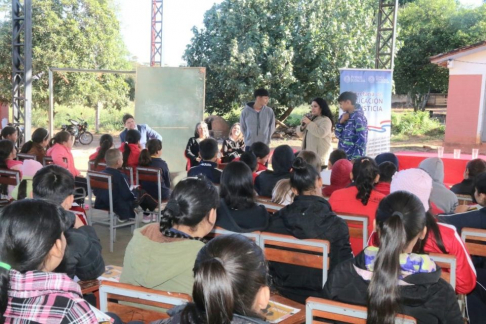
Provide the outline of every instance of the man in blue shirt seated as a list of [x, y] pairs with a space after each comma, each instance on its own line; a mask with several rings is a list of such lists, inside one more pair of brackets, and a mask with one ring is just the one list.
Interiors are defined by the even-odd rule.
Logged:
[[137, 125], [135, 120], [133, 116], [129, 114], [125, 114], [123, 117], [123, 121], [125, 128], [120, 134], [121, 143], [124, 143], [127, 131], [131, 129], [136, 129], [140, 132], [141, 136], [140, 144], [143, 150], [144, 149], [148, 140], [153, 139], [158, 139], [162, 142], [162, 136], [154, 130], [150, 128], [147, 124], [141, 124]]
[[199, 165], [191, 168], [188, 172], [188, 176], [193, 177], [202, 174], [206, 176], [209, 180], [215, 184], [220, 184], [220, 180], [222, 171], [217, 168], [218, 150], [219, 152], [217, 140], [210, 138], [204, 140], [199, 143], [200, 151], [200, 155], [202, 159]]

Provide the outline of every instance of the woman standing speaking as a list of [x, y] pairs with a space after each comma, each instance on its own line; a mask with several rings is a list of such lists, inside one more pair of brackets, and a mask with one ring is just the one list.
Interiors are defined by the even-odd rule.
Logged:
[[302, 145], [302, 150], [306, 150], [313, 151], [320, 158], [322, 167], [328, 164], [329, 157], [332, 150], [332, 130], [334, 126], [333, 116], [327, 102], [322, 98], [314, 98], [311, 103], [311, 112], [310, 116], [303, 116], [301, 127], [297, 127], [297, 135], [303, 138]]

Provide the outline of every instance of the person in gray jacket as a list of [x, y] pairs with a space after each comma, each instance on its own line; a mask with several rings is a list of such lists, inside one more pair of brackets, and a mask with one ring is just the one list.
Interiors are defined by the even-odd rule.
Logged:
[[272, 108], [267, 106], [269, 99], [269, 92], [265, 89], [257, 89], [254, 93], [255, 101], [247, 103], [241, 114], [240, 119], [241, 130], [244, 135], [244, 140], [246, 148], [245, 150], [248, 151], [253, 143], [258, 142], [262, 142], [268, 145], [270, 144], [271, 138], [275, 130], [275, 116]]

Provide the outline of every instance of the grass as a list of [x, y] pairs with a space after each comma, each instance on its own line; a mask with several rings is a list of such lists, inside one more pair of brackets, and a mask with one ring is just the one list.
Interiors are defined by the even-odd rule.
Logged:
[[[59, 105], [54, 108], [54, 129], [61, 129], [62, 125], [69, 124], [69, 119], [71, 118], [76, 120], [80, 118], [88, 122], [88, 131], [94, 134], [95, 132], [95, 124], [96, 110], [92, 108], [81, 106], [73, 106], [71, 107]], [[118, 110], [111, 108], [102, 108], [100, 114], [100, 118], [99, 133], [119, 133], [123, 128], [122, 118], [125, 113], [134, 113], [134, 103], [130, 103], [130, 105], [124, 109]], [[47, 111], [40, 109], [35, 109], [32, 113], [32, 125], [35, 127], [42, 127], [47, 128], [49, 124], [48, 115]]]

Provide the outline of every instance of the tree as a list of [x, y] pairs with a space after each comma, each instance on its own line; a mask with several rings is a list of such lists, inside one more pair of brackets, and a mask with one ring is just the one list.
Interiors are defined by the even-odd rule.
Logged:
[[415, 111], [424, 109], [430, 91], [448, 92], [448, 70], [431, 63], [429, 57], [484, 40], [486, 30], [486, 5], [474, 9], [461, 7], [455, 0], [417, 0], [400, 9], [398, 20], [400, 31], [397, 39], [400, 47], [396, 57], [394, 73], [394, 79], [397, 93], [409, 94]]
[[[33, 25], [32, 29], [33, 39], [33, 74], [41, 78], [33, 82], [33, 106], [46, 108], [48, 104], [48, 76], [47, 71], [49, 67], [65, 67], [91, 69], [103, 69], [130, 70], [130, 65], [127, 60], [127, 52], [119, 31], [119, 23], [115, 13], [115, 8], [112, 0], [33, 0], [32, 7]], [[124, 107], [127, 102], [129, 87], [125, 80], [126, 76], [122, 75], [82, 73], [64, 73], [56, 72], [55, 77], [54, 91], [57, 104], [70, 104], [75, 103], [94, 107], [100, 101], [116, 107]], [[11, 102], [11, 77], [12, 73], [11, 58], [11, 35], [12, 23], [10, 18], [0, 22], [0, 101]]]
[[261, 87], [267, 87], [271, 91], [272, 104], [281, 120], [285, 119], [295, 106], [308, 102], [311, 98], [320, 96], [332, 101], [339, 92], [339, 68], [350, 67], [368, 68], [373, 66], [375, 34], [374, 15], [377, 3], [373, 0], [340, 1], [336, 0], [226, 0], [212, 7], [205, 15], [203, 30], [193, 29], [194, 36], [184, 55], [188, 66], [203, 66], [207, 68], [206, 96], [206, 109], [211, 113], [223, 114], [251, 99], [252, 90]]

